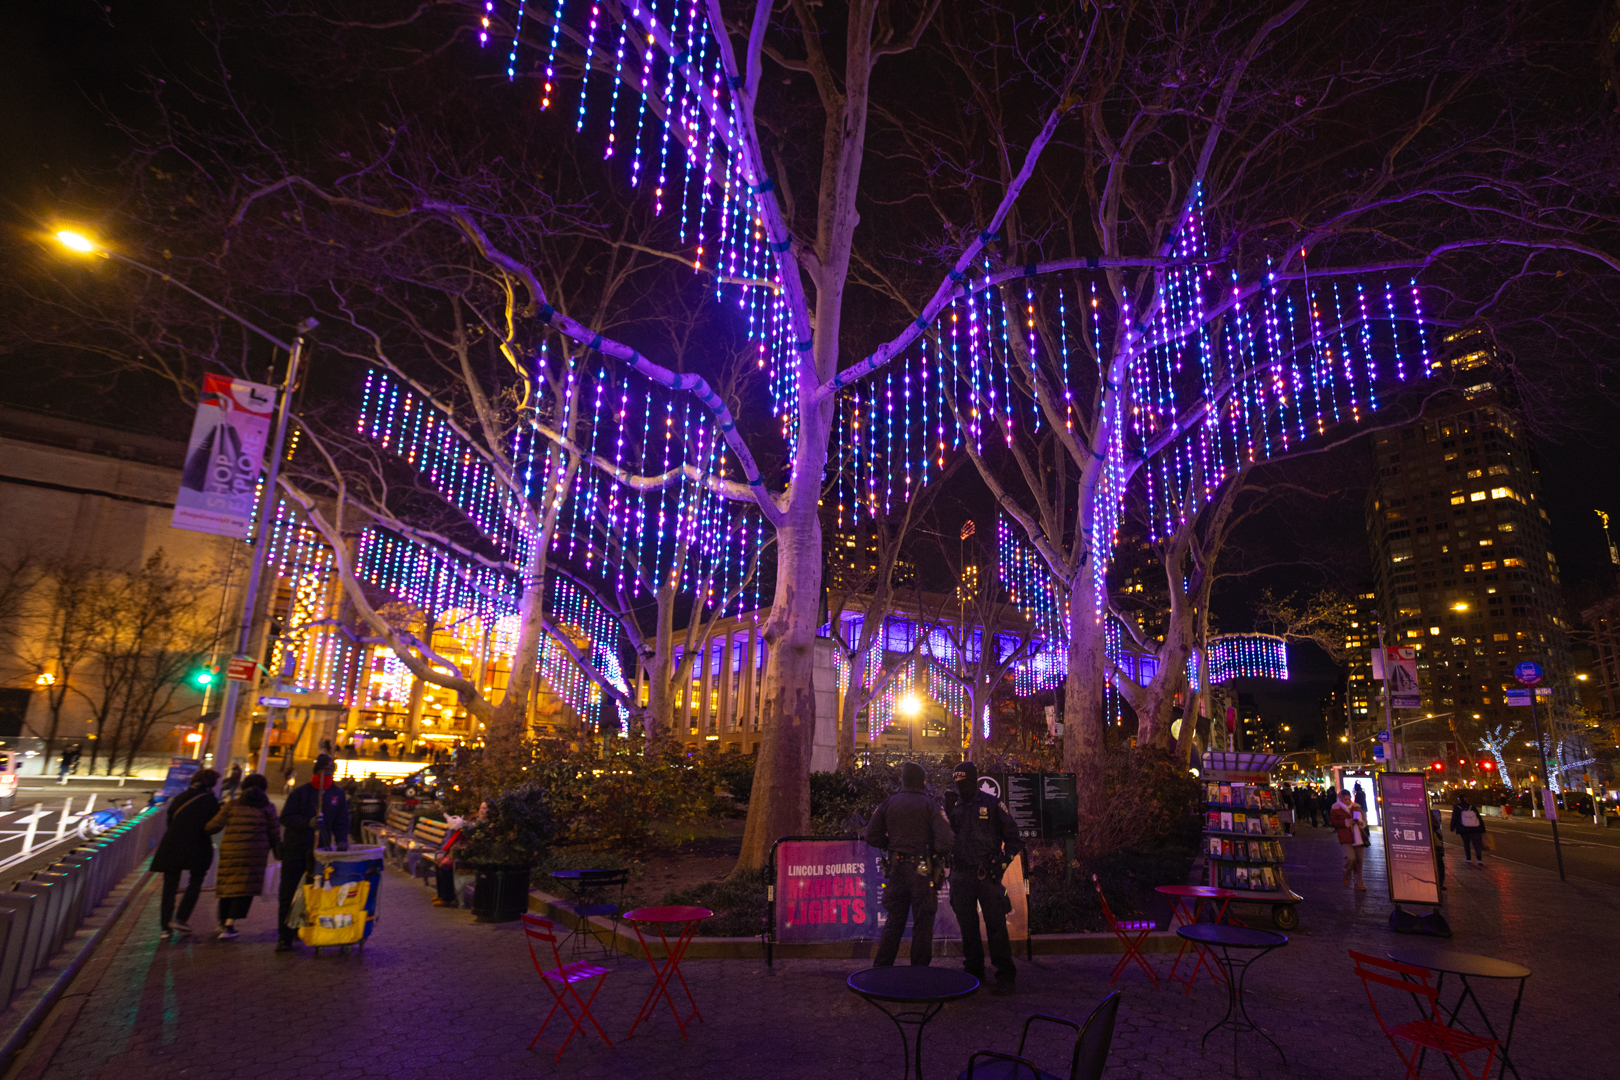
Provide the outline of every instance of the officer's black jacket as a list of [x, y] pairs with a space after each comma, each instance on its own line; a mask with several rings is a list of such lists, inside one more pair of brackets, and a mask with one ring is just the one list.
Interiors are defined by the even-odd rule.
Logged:
[[958, 804], [949, 811], [949, 820], [955, 836], [952, 865], [960, 869], [974, 869], [983, 866], [995, 869], [998, 874], [1004, 861], [1009, 860], [1022, 850], [1023, 843], [1014, 821], [1002, 804], [981, 789], [972, 800]]
[[933, 854], [945, 855], [951, 852], [953, 845], [952, 832], [939, 806], [923, 792], [904, 790], [891, 796], [878, 805], [869, 822], [866, 838], [868, 844], [900, 855], [923, 856], [929, 854], [931, 838]]

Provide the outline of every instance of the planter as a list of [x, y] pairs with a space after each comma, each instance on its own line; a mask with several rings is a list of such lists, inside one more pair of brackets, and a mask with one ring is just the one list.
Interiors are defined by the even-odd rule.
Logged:
[[475, 868], [472, 910], [476, 923], [497, 923], [515, 921], [528, 909], [530, 865], [480, 865]]

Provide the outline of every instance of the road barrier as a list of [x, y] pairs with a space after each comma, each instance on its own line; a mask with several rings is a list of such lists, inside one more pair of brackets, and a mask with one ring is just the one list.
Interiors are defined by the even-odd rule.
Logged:
[[56, 862], [13, 884], [12, 892], [0, 892], [0, 1007], [4, 1007], [31, 982], [36, 972], [48, 963], [119, 883], [149, 856], [162, 828], [162, 816], [151, 807], [105, 832], [70, 849], [64, 849]]

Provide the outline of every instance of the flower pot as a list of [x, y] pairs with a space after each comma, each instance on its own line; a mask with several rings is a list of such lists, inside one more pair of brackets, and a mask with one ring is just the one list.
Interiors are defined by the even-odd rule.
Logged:
[[475, 869], [472, 911], [476, 923], [494, 923], [516, 921], [528, 908], [530, 869], [529, 865], [479, 865]]

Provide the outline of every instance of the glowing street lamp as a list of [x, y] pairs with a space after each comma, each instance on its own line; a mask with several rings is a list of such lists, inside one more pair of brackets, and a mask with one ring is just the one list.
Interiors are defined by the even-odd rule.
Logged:
[[108, 253], [100, 249], [88, 238], [73, 230], [61, 230], [56, 233], [56, 238], [66, 247], [76, 252], [88, 254], [98, 254], [104, 257], [108, 257]]

